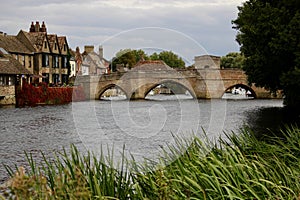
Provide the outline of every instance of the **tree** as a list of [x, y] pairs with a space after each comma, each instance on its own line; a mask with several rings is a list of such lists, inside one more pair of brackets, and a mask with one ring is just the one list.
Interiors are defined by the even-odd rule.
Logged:
[[278, 90], [283, 90], [285, 96], [284, 103], [289, 106], [299, 108], [300, 100], [300, 81], [292, 81], [300, 79], [300, 75], [299, 71], [300, 65], [300, 0], [249, 0], [240, 7], [238, 7], [239, 12], [236, 20], [232, 21], [234, 27], [238, 32], [236, 39], [241, 46], [240, 49], [245, 56], [245, 60], [243, 68], [248, 76], [248, 81], [258, 86], [267, 88], [274, 92]]
[[167, 65], [173, 68], [185, 68], [185, 63], [182, 59], [182, 58], [175, 54], [171, 51], [163, 51], [158, 54], [157, 53], [153, 53], [150, 57], [151, 60], [160, 60], [164, 61]]
[[149, 59], [145, 52], [142, 50], [136, 50], [126, 49], [122, 50], [122, 49], [118, 52], [117, 52], [115, 57], [114, 57], [111, 66], [112, 64], [112, 70], [115, 71], [116, 71], [116, 67], [119, 63], [120, 64], [130, 69], [136, 65], [138, 61], [143, 60], [141, 59], [147, 60]]
[[171, 67], [176, 68], [184, 68], [185, 66], [185, 62], [177, 55], [170, 51], [163, 51], [158, 54], [155, 51], [152, 55], [148, 56], [144, 51], [140, 49], [139, 50], [123, 49], [125, 50], [120, 50], [113, 59], [111, 66], [112, 71], [116, 71], [116, 66], [119, 64], [124, 65], [124, 66], [129, 68], [129, 69], [133, 67], [141, 60], [162, 60], [168, 65]]
[[230, 52], [232, 53], [228, 53], [226, 56], [222, 56], [221, 59], [221, 68], [243, 68], [243, 66], [245, 58], [243, 55], [243, 54], [236, 52]]

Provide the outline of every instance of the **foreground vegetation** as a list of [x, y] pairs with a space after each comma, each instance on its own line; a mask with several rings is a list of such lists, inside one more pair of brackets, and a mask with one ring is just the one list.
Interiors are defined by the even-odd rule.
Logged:
[[[258, 141], [249, 130], [245, 129], [239, 134], [231, 134], [215, 143], [195, 137], [190, 141], [177, 138], [177, 144], [165, 150], [162, 161], [154, 165], [129, 162], [124, 158], [118, 167], [114, 166], [111, 156], [105, 158], [104, 156], [97, 157], [91, 154], [81, 155], [73, 145], [71, 151], [56, 155], [55, 159], [50, 161], [44, 158], [44, 166], [37, 167], [30, 154], [27, 156], [31, 169], [27, 175], [21, 167], [16, 173], [7, 168], [12, 177], [9, 183], [9, 188], [5, 191], [4, 198], [31, 199], [162, 199], [287, 199], [300, 199], [300, 129], [291, 127], [284, 130], [282, 138], [268, 136], [266, 141]], [[183, 148], [188, 144], [188, 149]]]

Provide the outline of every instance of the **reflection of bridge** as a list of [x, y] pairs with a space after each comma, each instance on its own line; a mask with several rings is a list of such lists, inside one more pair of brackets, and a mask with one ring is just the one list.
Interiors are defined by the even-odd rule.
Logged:
[[192, 69], [176, 70], [168, 66], [164, 63], [160, 61], [145, 61], [140, 63], [132, 69], [126, 72], [118, 72], [110, 74], [98, 76], [79, 76], [75, 79], [77, 84], [82, 84], [87, 93], [86, 95], [91, 99], [99, 99], [105, 91], [111, 88], [116, 87], [122, 90], [128, 99], [144, 99], [150, 91], [159, 85], [166, 83], [174, 83], [180, 85], [190, 92], [191, 95], [195, 98], [221, 98], [225, 91], [235, 86], [243, 86], [246, 90], [250, 90], [254, 97], [259, 98], [271, 98], [270, 92], [262, 88], [258, 88], [254, 86], [248, 86], [247, 82], [247, 78], [245, 74], [242, 70], [232, 69], [226, 69], [222, 70], [218, 69]]

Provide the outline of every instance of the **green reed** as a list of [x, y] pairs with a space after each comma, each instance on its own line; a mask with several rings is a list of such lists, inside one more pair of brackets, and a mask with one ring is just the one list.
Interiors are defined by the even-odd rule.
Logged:
[[106, 158], [102, 152], [99, 157], [89, 152], [83, 156], [73, 144], [69, 152], [64, 150], [61, 154], [56, 154], [54, 159], [48, 160], [44, 155], [44, 165], [37, 166], [30, 154], [25, 154], [31, 169], [28, 174], [19, 171], [15, 175], [11, 169], [7, 168], [12, 177], [12, 183], [10, 187], [11, 197], [17, 197], [21, 199], [142, 199], [158, 199], [162, 200], [169, 199], [300, 199], [300, 130], [296, 127], [286, 127], [282, 132], [284, 137], [267, 136], [264, 141], [258, 141], [251, 131], [245, 128], [238, 134], [233, 133], [227, 134], [225, 139], [219, 138], [217, 142], [212, 143], [208, 139], [195, 136], [189, 139], [175, 138], [177, 143], [164, 149], [160, 162], [148, 161], [142, 164], [136, 163], [133, 158], [129, 161], [125, 158], [123, 149], [122, 158], [118, 166], [114, 166], [112, 150]]

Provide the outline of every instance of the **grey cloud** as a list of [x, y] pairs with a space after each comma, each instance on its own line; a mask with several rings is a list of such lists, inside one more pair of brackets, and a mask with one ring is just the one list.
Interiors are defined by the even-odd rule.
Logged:
[[[113, 35], [125, 30], [141, 27], [156, 27], [169, 28], [183, 33], [191, 37], [205, 47], [210, 54], [224, 55], [230, 51], [238, 51], [238, 45], [234, 40], [236, 32], [231, 28], [231, 22], [236, 16], [237, 10], [236, 6], [232, 4], [218, 5], [219, 0], [211, 1], [205, 0], [198, 4], [200, 1], [195, 0], [186, 1], [186, 4], [195, 5], [183, 7], [173, 6], [159, 6], [159, 1], [136, 1], [136, 3], [145, 4], [145, 3], [152, 4], [156, 3], [156, 7], [147, 9], [125, 8], [104, 4], [108, 1], [96, 1], [90, 0], [86, 1], [72, 0], [59, 1], [61, 0], [41, 1], [26, 0], [24, 1], [14, 1], [4, 4], [0, 12], [1, 31], [17, 34], [20, 29], [27, 30], [31, 22], [36, 20], [45, 21], [49, 32], [61, 35], [67, 35], [70, 46], [73, 48], [87, 44], [99, 44], [106, 39]], [[182, 3], [182, 1], [170, 1], [164, 1], [164, 5], [169, 5]], [[208, 6], [202, 3], [210, 3]]]

